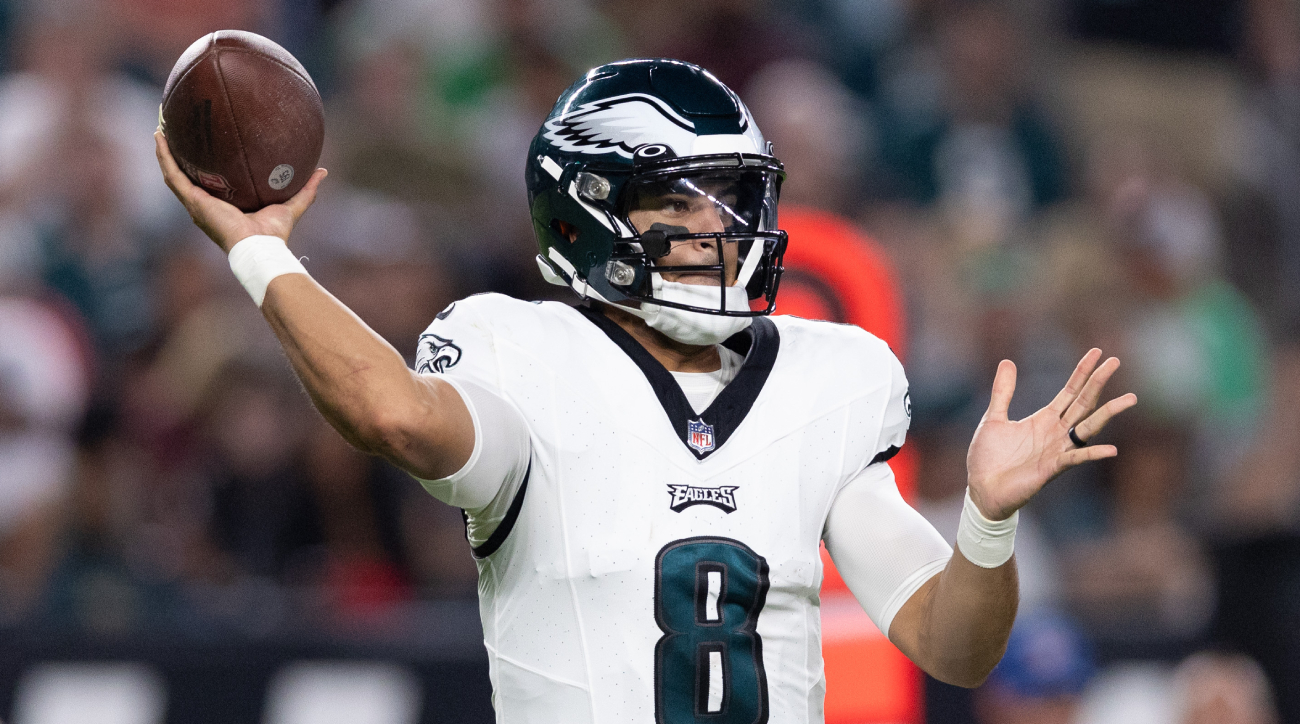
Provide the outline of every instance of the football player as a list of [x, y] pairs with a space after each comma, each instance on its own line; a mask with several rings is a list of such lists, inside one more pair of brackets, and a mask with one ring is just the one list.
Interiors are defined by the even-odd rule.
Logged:
[[1072, 465], [1117, 454], [1111, 445], [1085, 445], [1113, 415], [1136, 402], [1131, 394], [1097, 405], [1119, 361], [1089, 351], [1054, 402], [1023, 421], [1008, 420], [1016, 367], [1008, 360], [998, 367], [990, 405], [969, 449], [967, 503], [955, 552], [898, 494], [888, 462], [903, 443], [911, 411], [903, 369], [884, 342], [855, 327], [773, 315], [786, 240], [776, 221], [783, 170], [740, 99], [709, 73], [688, 63], [661, 59], [623, 61], [592, 69], [562, 95], [528, 150], [526, 172], [542, 275], [577, 292], [581, 305], [523, 302], [495, 294], [472, 296], [443, 310], [420, 339], [416, 369], [308, 275], [285, 243], [326, 173], [321, 169], [291, 202], [246, 215], [189, 183], [157, 136], [158, 157], [168, 183], [199, 225], [229, 255], [232, 268], [263, 312], [316, 406], [350, 442], [409, 471], [434, 497], [461, 508], [480, 575], [479, 597], [498, 722], [819, 723], [824, 690], [819, 639], [820, 542], [824, 540], [851, 590], [880, 629], [919, 666], [941, 680], [972, 687], [985, 678], [1004, 651], [1018, 601], [1012, 542], [1018, 509], [1053, 477]]

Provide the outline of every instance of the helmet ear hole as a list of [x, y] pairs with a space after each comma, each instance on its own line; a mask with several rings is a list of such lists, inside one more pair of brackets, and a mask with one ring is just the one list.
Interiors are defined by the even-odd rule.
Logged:
[[574, 243], [577, 239], [579, 234], [579, 230], [577, 226], [559, 219], [552, 219], [550, 228], [570, 243]]

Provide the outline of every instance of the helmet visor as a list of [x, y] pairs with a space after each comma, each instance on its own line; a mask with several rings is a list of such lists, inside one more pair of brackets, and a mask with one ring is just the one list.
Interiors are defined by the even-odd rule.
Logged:
[[776, 230], [776, 207], [777, 187], [775, 173], [763, 170], [730, 170], [713, 169], [664, 177], [635, 178], [625, 191], [624, 214], [637, 233], [643, 233], [657, 223], [686, 229], [682, 233], [750, 233]]

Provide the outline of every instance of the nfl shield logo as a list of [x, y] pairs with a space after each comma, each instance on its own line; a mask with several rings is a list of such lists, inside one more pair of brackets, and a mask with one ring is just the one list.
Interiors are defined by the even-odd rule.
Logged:
[[700, 453], [704, 453], [713, 450], [714, 446], [714, 431], [712, 426], [705, 423], [701, 420], [688, 422], [688, 437], [687, 442], [690, 447]]

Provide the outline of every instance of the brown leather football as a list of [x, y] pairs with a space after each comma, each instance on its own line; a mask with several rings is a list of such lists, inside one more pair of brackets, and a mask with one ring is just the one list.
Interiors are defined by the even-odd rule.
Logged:
[[192, 44], [179, 58], [166, 83], [159, 117], [172, 154], [189, 178], [213, 195], [249, 212], [287, 200], [305, 185], [320, 158], [324, 137], [323, 103], [313, 81], [300, 63], [279, 45], [255, 33], [224, 29], [207, 35]]

